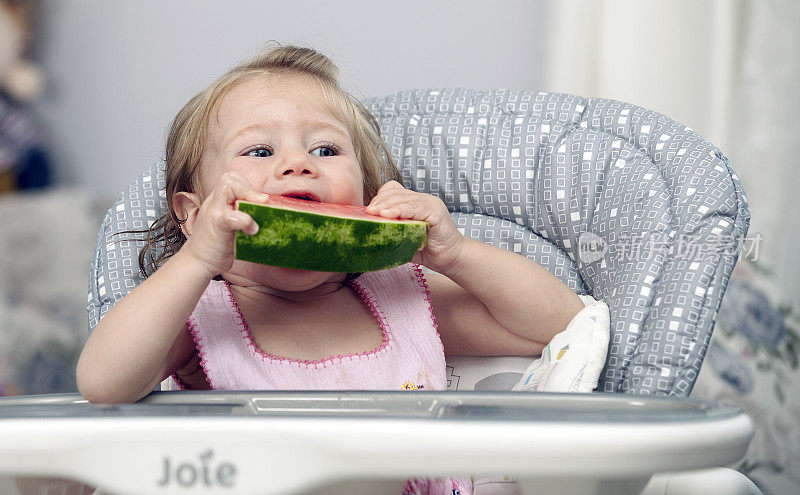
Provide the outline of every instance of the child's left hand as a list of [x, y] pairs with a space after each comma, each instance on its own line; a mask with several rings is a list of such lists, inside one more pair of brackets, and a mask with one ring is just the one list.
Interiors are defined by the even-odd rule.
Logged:
[[444, 274], [455, 265], [461, 252], [464, 240], [464, 236], [458, 231], [453, 220], [442, 200], [430, 194], [420, 193], [405, 189], [399, 182], [391, 181], [383, 185], [367, 207], [366, 212], [388, 218], [393, 218], [426, 221], [429, 225], [427, 235], [427, 243], [414, 257], [413, 261], [440, 273]]

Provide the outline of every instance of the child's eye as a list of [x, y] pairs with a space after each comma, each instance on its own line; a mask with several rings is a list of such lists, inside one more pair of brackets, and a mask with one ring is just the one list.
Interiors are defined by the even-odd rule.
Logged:
[[328, 157], [337, 155], [339, 152], [338, 148], [332, 145], [323, 145], [311, 151], [312, 155], [323, 157]]
[[246, 156], [256, 157], [263, 158], [268, 157], [273, 155], [272, 151], [267, 148], [261, 147], [249, 150], [246, 154]]

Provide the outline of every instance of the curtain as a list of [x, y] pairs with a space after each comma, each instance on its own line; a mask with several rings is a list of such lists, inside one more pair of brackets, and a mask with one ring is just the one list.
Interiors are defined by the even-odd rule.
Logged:
[[781, 301], [800, 309], [800, 177], [797, 171], [800, 137], [800, 3], [795, 0], [674, 0], [669, 2], [634, 0], [547, 0], [546, 7], [544, 90], [571, 93], [583, 96], [613, 98], [658, 111], [696, 130], [728, 156], [743, 183], [751, 208], [752, 216], [748, 238], [762, 237], [750, 254], [760, 267], [773, 274]]
[[743, 18], [743, 41], [730, 121], [729, 157], [742, 180], [752, 211], [751, 232], [761, 232], [764, 238], [762, 251], [763, 264], [771, 273], [781, 293], [778, 300], [792, 305], [794, 315], [800, 310], [800, 177], [800, 147], [800, 43], [800, 3], [795, 0], [761, 0], [747, 2]]

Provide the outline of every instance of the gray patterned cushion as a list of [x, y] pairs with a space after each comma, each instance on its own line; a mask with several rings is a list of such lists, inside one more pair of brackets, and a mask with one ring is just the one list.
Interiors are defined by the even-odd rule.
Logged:
[[[724, 290], [738, 255], [736, 240], [746, 237], [750, 211], [740, 181], [722, 153], [692, 130], [658, 113], [618, 101], [542, 92], [498, 90], [433, 89], [408, 91], [364, 101], [381, 125], [383, 137], [400, 166], [406, 187], [442, 197], [463, 234], [524, 255], [542, 265], [576, 292], [604, 300], [610, 308], [612, 332], [608, 361], [601, 377], [599, 391], [688, 396], [700, 369]], [[145, 227], [165, 209], [163, 169], [156, 163], [146, 169], [109, 210], [100, 231], [89, 282], [89, 328], [93, 328], [102, 314], [140, 282], [136, 260], [139, 244], [133, 241], [113, 242], [111, 235], [122, 230]]]

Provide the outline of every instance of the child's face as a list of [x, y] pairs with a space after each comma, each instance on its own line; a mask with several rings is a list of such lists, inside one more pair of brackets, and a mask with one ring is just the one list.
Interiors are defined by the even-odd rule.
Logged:
[[[271, 194], [309, 196], [316, 200], [329, 203], [363, 205], [363, 179], [347, 126], [334, 116], [324, 101], [315, 82], [299, 76], [270, 77], [262, 76], [240, 83], [221, 100], [218, 120], [212, 120], [207, 150], [203, 158], [202, 192], [205, 197], [212, 191], [222, 174], [228, 171], [236, 171], [249, 180], [255, 190]], [[226, 278], [233, 283], [241, 278], [284, 290], [304, 290], [340, 276], [336, 274], [281, 268], [236, 261]]]
[[205, 195], [211, 191], [219, 178], [225, 171], [236, 171], [248, 179], [256, 190], [270, 194], [309, 196], [318, 201], [341, 204], [363, 205], [363, 179], [347, 126], [333, 115], [321, 96], [317, 84], [303, 77], [289, 75], [280, 78], [265, 76], [250, 79], [238, 85], [220, 101], [219, 118], [211, 123], [209, 145], [203, 159], [203, 182]]

